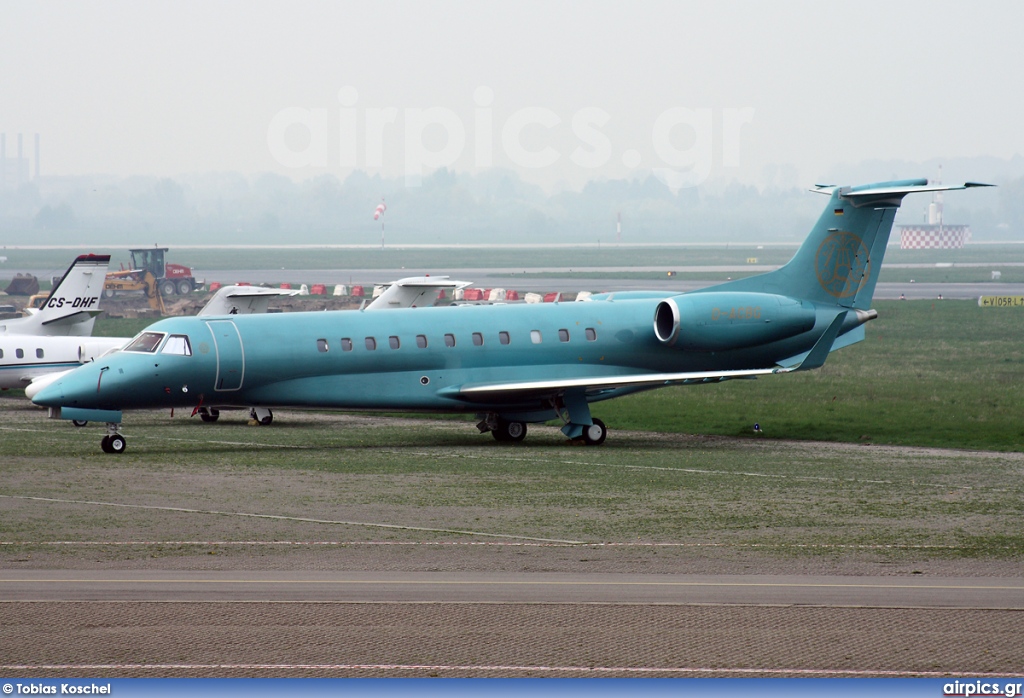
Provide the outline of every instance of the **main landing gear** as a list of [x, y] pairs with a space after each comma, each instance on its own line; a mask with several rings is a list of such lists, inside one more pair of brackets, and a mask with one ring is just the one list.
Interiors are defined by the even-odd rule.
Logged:
[[607, 430], [602, 420], [596, 418], [592, 418], [592, 424], [583, 427], [582, 438], [586, 445], [599, 445], [603, 444], [607, 436]]
[[[477, 426], [481, 432], [490, 432], [496, 441], [506, 443], [518, 443], [525, 439], [527, 432], [527, 423], [513, 420], [506, 420], [492, 413], [487, 415]], [[607, 428], [602, 420], [595, 418], [590, 418], [591, 424], [583, 424], [567, 422], [562, 430], [571, 441], [588, 445], [596, 446], [604, 443], [607, 436]]]
[[507, 421], [499, 419], [496, 425], [491, 431], [493, 437], [500, 442], [520, 442], [525, 439], [527, 432], [527, 427], [526, 423], [518, 421]]
[[220, 414], [218, 409], [214, 408], [200, 407], [198, 410], [198, 414], [203, 422], [211, 423], [216, 422], [219, 418]]
[[250, 408], [250, 419], [261, 426], [267, 426], [271, 424], [273, 420], [273, 414], [271, 410], [266, 408]]
[[118, 432], [119, 423], [109, 422], [106, 424], [107, 434], [101, 439], [101, 447], [104, 452], [110, 454], [121, 454], [127, 449], [127, 443], [125, 437]]

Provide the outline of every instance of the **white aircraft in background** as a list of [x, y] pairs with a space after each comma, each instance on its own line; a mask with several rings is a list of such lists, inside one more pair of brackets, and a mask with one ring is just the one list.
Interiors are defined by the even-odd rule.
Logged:
[[77, 257], [39, 309], [29, 308], [27, 317], [0, 321], [0, 390], [25, 388], [34, 380], [46, 375], [70, 370], [102, 354], [111, 348], [121, 346], [126, 342], [126, 338], [92, 338], [91, 334], [96, 316], [102, 312], [99, 308], [110, 255], [82, 255]]
[[101, 312], [99, 308], [110, 255], [90, 255], [78, 256], [39, 309], [27, 308], [27, 317], [0, 320], [0, 335], [41, 336], [91, 336], [95, 317]]

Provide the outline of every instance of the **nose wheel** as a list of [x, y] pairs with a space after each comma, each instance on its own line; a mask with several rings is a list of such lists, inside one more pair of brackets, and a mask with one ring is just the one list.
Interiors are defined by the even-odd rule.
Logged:
[[112, 454], [121, 454], [127, 449], [127, 443], [125, 437], [118, 432], [119, 424], [112, 422], [107, 422], [106, 427], [108, 432], [101, 441], [101, 448], [105, 453]]
[[101, 448], [105, 453], [114, 454], [118, 454], [122, 453], [126, 450], [127, 444], [125, 438], [119, 434], [104, 436], [101, 442]]

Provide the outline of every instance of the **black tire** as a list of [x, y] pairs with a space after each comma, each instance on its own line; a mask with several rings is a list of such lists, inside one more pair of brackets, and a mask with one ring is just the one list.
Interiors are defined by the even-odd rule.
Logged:
[[273, 415], [272, 411], [268, 410], [268, 414], [264, 417], [260, 418], [258, 421], [261, 426], [269, 426], [273, 421]]
[[189, 280], [185, 279], [186, 280], [180, 280], [177, 285], [178, 294], [183, 296], [188, 295], [192, 292], [193, 288], [192, 284]]
[[159, 283], [159, 289], [162, 296], [167, 297], [175, 295], [177, 292], [177, 286], [173, 280], [165, 280]]
[[210, 423], [216, 422], [219, 418], [219, 410], [210, 408], [200, 408], [199, 413], [202, 421]]
[[113, 289], [107, 289], [105, 288], [102, 293], [103, 298], [107, 299], [112, 298], [116, 296], [116, 291]]
[[71, 420], [73, 425], [80, 428], [83, 427], [87, 426], [88, 422], [87, 420]]
[[524, 422], [500, 420], [496, 428], [492, 433], [495, 439], [500, 442], [520, 442], [525, 439], [527, 432], [527, 426]]
[[125, 438], [119, 434], [108, 437], [109, 443], [110, 453], [119, 454], [123, 453], [126, 449], [127, 445]]
[[607, 436], [607, 430], [603, 421], [595, 418], [591, 420], [594, 424], [584, 427], [583, 433], [583, 437], [587, 445], [600, 445], [604, 443]]
[[102, 437], [101, 444], [101, 448], [104, 453], [112, 453], [110, 442], [111, 438], [109, 435]]

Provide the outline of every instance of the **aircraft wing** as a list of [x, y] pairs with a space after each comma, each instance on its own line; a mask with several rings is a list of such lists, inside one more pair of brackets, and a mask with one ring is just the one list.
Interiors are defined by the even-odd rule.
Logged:
[[486, 401], [496, 398], [504, 398], [551, 395], [561, 393], [568, 390], [581, 389], [587, 392], [597, 392], [632, 387], [658, 387], [676, 384], [692, 384], [718, 382], [731, 379], [748, 379], [763, 375], [787, 373], [797, 369], [776, 366], [771, 368], [761, 369], [668, 373], [656, 373], [534, 381], [519, 381], [500, 383], [467, 384], [457, 388], [454, 396], [470, 401]]
[[480, 384], [469, 384], [458, 388], [455, 397], [470, 401], [485, 401], [503, 398], [556, 395], [571, 390], [581, 390], [587, 393], [595, 393], [629, 387], [658, 387], [676, 384], [692, 384], [718, 382], [731, 379], [752, 379], [762, 375], [780, 374], [818, 368], [823, 365], [837, 338], [848, 312], [844, 311], [837, 314], [809, 351], [789, 366], [777, 365], [769, 368], [691, 372], [631, 374], [626, 375]]

